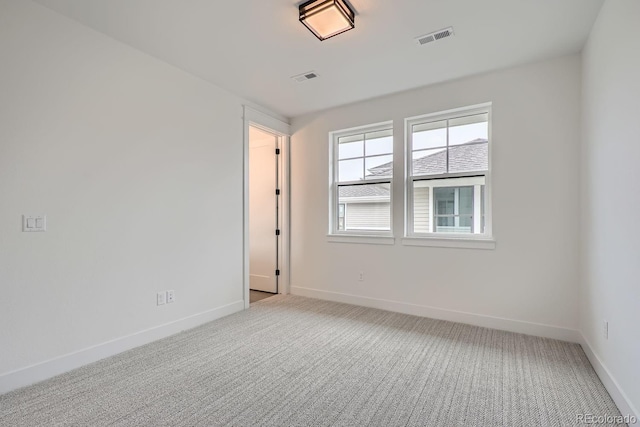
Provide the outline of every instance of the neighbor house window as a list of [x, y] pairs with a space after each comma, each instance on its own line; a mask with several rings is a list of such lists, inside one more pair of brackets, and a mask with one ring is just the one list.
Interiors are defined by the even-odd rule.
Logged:
[[393, 169], [393, 137], [392, 122], [330, 133], [332, 166], [331, 187], [332, 198], [331, 203], [331, 232], [341, 234], [389, 234], [391, 230], [391, 193]]
[[406, 120], [407, 143], [408, 201], [408, 234], [418, 236], [462, 236], [477, 237], [490, 234], [489, 226], [490, 220], [486, 211], [487, 201], [485, 187], [489, 184], [490, 120], [490, 104], [482, 106], [455, 110], [447, 112], [411, 118]]

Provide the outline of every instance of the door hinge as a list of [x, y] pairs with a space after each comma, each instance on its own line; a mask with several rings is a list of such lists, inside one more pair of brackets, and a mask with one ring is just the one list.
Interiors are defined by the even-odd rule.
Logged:
[[275, 189], [276, 195], [280, 195], [280, 189], [276, 189], [276, 191]]
[[279, 155], [280, 154], [280, 150], [281, 149], [277, 148], [276, 148], [275, 152], [276, 150], [276, 155]]
[[276, 229], [276, 235], [279, 236], [280, 234], [280, 229]]
[[280, 275], [280, 270], [278, 269], [275, 270], [275, 275], [278, 276]]

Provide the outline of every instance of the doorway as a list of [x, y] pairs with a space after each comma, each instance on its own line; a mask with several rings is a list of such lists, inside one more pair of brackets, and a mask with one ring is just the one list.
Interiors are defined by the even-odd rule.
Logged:
[[[290, 235], [289, 172], [290, 128], [289, 124], [246, 105], [243, 108], [244, 133], [243, 225], [243, 296], [245, 309], [250, 308], [252, 292], [255, 297], [271, 297], [277, 293], [284, 294], [289, 293], [290, 279], [289, 269]], [[264, 179], [257, 178], [264, 175]]]
[[278, 293], [280, 236], [279, 201], [279, 157], [280, 150], [278, 136], [253, 125], [249, 127], [249, 276], [250, 302], [252, 303]]

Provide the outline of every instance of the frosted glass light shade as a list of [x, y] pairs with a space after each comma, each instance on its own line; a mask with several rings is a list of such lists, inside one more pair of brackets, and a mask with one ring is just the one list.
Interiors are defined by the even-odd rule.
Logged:
[[342, 0], [311, 0], [299, 6], [299, 19], [318, 39], [324, 40], [354, 28], [354, 21], [355, 15], [352, 9]]

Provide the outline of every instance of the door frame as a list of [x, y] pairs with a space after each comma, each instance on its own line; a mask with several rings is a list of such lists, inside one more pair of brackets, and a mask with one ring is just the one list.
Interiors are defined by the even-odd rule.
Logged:
[[278, 294], [288, 294], [290, 290], [290, 180], [290, 125], [246, 105], [243, 108], [243, 235], [243, 296], [245, 310], [250, 307], [250, 268], [249, 203], [249, 127], [253, 126], [275, 135], [278, 139], [278, 144], [280, 151], [278, 158], [278, 169], [280, 188], [279, 218], [280, 230], [280, 237], [278, 259], [280, 274], [278, 278]]

